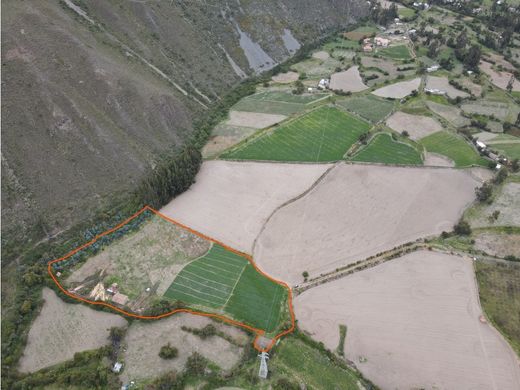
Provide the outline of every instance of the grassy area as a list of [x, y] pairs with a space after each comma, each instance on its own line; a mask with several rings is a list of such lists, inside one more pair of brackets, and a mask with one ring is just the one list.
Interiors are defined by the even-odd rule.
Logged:
[[265, 91], [249, 96], [241, 100], [231, 108], [232, 110], [263, 113], [287, 115], [302, 111], [315, 101], [327, 96], [329, 94], [295, 95], [287, 92], [269, 91]]
[[381, 49], [379, 49], [377, 53], [382, 56], [385, 57], [393, 59], [401, 60], [410, 59], [411, 57], [409, 50], [407, 45], [400, 45], [396, 46], [391, 46], [387, 48]]
[[328, 106], [323, 106], [288, 123], [274, 130], [265, 132], [249, 142], [244, 143], [222, 155], [223, 158], [250, 160], [297, 161], [319, 162], [340, 160], [353, 143], [358, 139], [359, 135], [369, 130], [368, 123], [342, 112], [336, 108]]
[[385, 163], [390, 164], [415, 165], [422, 165], [422, 161], [421, 154], [414, 148], [410, 145], [397, 141], [393, 140], [390, 134], [382, 133], [375, 136], [369, 144], [352, 158], [352, 161]]
[[489, 146], [493, 149], [495, 149], [506, 156], [511, 159], [520, 159], [520, 141], [519, 139], [519, 143], [493, 143], [493, 144]]
[[398, 9], [398, 16], [403, 19], [406, 18], [412, 18], [415, 14], [415, 10], [409, 8], [403, 7]]
[[186, 304], [200, 306], [204, 308], [219, 309], [229, 314], [236, 319], [258, 328], [268, 331], [274, 331], [279, 324], [282, 304], [286, 301], [287, 293], [284, 287], [274, 282], [257, 272], [247, 259], [226, 249], [219, 245], [214, 244], [207, 254], [190, 263], [182, 269], [163, 296], [175, 300], [179, 300]]
[[487, 160], [483, 158], [465, 141], [457, 135], [446, 131], [440, 131], [426, 137], [418, 142], [424, 146], [428, 152], [438, 153], [447, 157], [454, 161], [456, 167], [464, 167], [474, 165], [488, 166]]
[[392, 111], [395, 105], [393, 101], [380, 98], [370, 94], [369, 95], [358, 97], [354, 97], [339, 101], [337, 103], [344, 108], [361, 116], [369, 120], [374, 123], [376, 123], [387, 117]]
[[280, 371], [288, 376], [306, 384], [307, 388], [322, 389], [358, 389], [357, 383], [359, 379], [350, 371], [332, 364], [329, 358], [300, 340], [293, 338], [286, 338], [277, 348], [273, 357], [269, 363], [273, 370]]
[[494, 264], [490, 264], [482, 262], [476, 262], [476, 274], [479, 286], [480, 297], [481, 303], [487, 315], [501, 332], [506, 336], [517, 353], [520, 355], [520, 285], [518, 282], [520, 279], [520, 264], [513, 263], [507, 264], [500, 263]]
[[338, 346], [337, 351], [340, 356], [344, 356], [344, 351], [346, 338], [347, 332], [347, 326], [343, 324], [340, 324], [339, 327], [339, 331], [340, 337]]

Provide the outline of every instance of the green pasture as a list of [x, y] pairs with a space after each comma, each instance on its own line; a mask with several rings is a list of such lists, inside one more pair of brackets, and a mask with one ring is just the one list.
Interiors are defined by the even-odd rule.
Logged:
[[348, 98], [337, 102], [337, 104], [351, 112], [355, 113], [372, 122], [376, 123], [387, 117], [392, 111], [395, 105], [396, 104], [392, 101], [380, 98], [370, 94], [364, 96]]
[[387, 133], [382, 133], [376, 135], [367, 146], [355, 155], [352, 159], [352, 161], [381, 163], [407, 165], [422, 165], [422, 161], [421, 154], [411, 145], [401, 142], [393, 140], [391, 135]]

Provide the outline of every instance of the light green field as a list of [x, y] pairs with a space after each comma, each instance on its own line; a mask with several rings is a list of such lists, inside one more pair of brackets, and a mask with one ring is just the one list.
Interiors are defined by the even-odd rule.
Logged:
[[393, 140], [390, 134], [384, 133], [375, 136], [369, 144], [352, 158], [352, 161], [384, 163], [389, 164], [412, 165], [422, 165], [422, 161], [421, 154], [414, 148], [410, 145]]
[[231, 315], [231, 317], [267, 332], [274, 331], [279, 324], [282, 306], [287, 297], [286, 289], [257, 272], [246, 258], [227, 250], [221, 246], [214, 244], [207, 254], [193, 261], [184, 267], [164, 294], [165, 297], [191, 305], [196, 305], [203, 308], [217, 309]]
[[415, 15], [415, 11], [414, 10], [409, 8], [404, 7], [398, 9], [398, 14], [399, 18], [410, 18], [414, 16]]
[[454, 161], [456, 167], [464, 167], [474, 165], [488, 166], [487, 160], [481, 157], [470, 145], [457, 135], [446, 131], [441, 131], [430, 135], [420, 140], [419, 143], [423, 145], [428, 152], [438, 153], [447, 157]]
[[494, 143], [489, 146], [493, 149], [495, 149], [504, 155], [511, 159], [520, 159], [520, 142], [518, 143]]
[[236, 105], [232, 107], [232, 110], [240, 111], [264, 113], [275, 114], [288, 115], [305, 110], [307, 108], [314, 102], [329, 95], [327, 94], [295, 95], [288, 92], [266, 91], [249, 96], [239, 101]]
[[339, 101], [336, 103], [348, 110], [361, 116], [366, 119], [370, 120], [371, 122], [376, 123], [387, 117], [392, 111], [394, 107], [394, 102], [374, 96], [372, 94], [359, 97], [354, 97]]
[[346, 152], [356, 141], [360, 135], [368, 130], [370, 126], [365, 122], [330, 106], [323, 106], [276, 129], [265, 132], [256, 138], [237, 147], [221, 155], [222, 158], [244, 160], [296, 161], [313, 162], [323, 162], [340, 160]]
[[380, 49], [376, 52], [381, 56], [393, 59], [401, 60], [410, 59], [411, 57], [408, 47], [405, 45], [400, 45], [396, 46], [392, 46], [387, 48], [381, 49]]

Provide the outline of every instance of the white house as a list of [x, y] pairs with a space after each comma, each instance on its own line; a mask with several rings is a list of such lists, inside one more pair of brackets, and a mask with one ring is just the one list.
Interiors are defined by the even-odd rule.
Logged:
[[486, 144], [481, 141], [477, 140], [476, 142], [476, 146], [480, 149], [486, 149]]
[[434, 64], [436, 65], [433, 65], [427, 68], [426, 70], [428, 73], [436, 71], [440, 68], [440, 65]]
[[318, 88], [321, 89], [323, 89], [328, 88], [329, 84], [329, 79], [321, 79], [318, 84]]

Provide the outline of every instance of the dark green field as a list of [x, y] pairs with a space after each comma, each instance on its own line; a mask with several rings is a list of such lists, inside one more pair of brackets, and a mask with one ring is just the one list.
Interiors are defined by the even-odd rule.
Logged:
[[352, 161], [369, 162], [408, 165], [422, 165], [422, 161], [421, 154], [414, 148], [410, 145], [393, 140], [390, 134], [383, 133], [375, 136], [369, 144], [352, 158]]
[[163, 296], [175, 300], [179, 300], [188, 305], [195, 305], [204, 309], [217, 309], [231, 315], [230, 317], [267, 332], [274, 331], [280, 323], [282, 307], [287, 298], [287, 290], [282, 286], [272, 281], [256, 271], [246, 258], [227, 250], [221, 246], [214, 244], [208, 253], [185, 266], [177, 276]]
[[369, 124], [348, 114], [344, 113], [336, 108], [328, 106], [323, 106], [288, 123], [276, 129], [262, 134], [249, 142], [241, 144], [236, 148], [224, 153], [221, 157], [229, 159], [246, 160], [295, 161], [310, 162], [324, 162], [340, 160], [353, 143], [358, 139], [359, 135], [369, 130]]
[[441, 131], [430, 135], [420, 140], [419, 143], [423, 145], [428, 152], [438, 153], [447, 157], [454, 161], [456, 167], [464, 167], [474, 165], [488, 166], [487, 160], [483, 158], [465, 141], [458, 135], [445, 131]]

